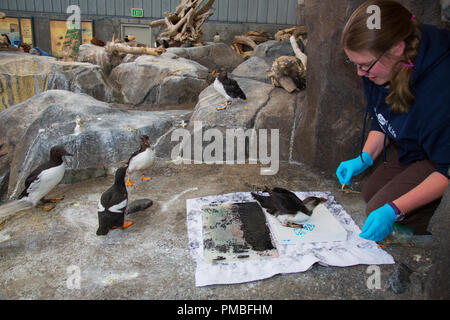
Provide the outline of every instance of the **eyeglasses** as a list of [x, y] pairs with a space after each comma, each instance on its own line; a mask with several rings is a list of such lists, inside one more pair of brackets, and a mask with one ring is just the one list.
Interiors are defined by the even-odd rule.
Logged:
[[355, 63], [348, 58], [344, 61], [349, 64], [353, 64], [356, 67], [361, 71], [365, 73], [369, 73], [371, 70], [384, 54], [383, 52], [368, 68], [367, 70], [363, 69], [363, 67], [359, 64]]

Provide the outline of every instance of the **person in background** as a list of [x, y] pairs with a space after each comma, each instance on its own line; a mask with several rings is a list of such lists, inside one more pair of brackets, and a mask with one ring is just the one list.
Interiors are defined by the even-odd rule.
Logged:
[[[382, 154], [384, 162], [377, 167], [364, 185], [362, 194], [366, 204], [366, 213], [368, 217], [364, 223], [360, 237], [374, 241], [381, 241], [393, 231], [394, 222], [413, 228], [415, 234], [428, 234], [427, 227], [431, 217], [438, 206], [448, 185], [450, 158], [450, 31], [440, 29], [431, 25], [421, 24], [415, 16], [398, 2], [389, 0], [372, 0], [364, 3], [352, 14], [343, 31], [342, 44], [350, 63], [354, 64], [358, 75], [362, 78], [365, 96], [367, 100], [366, 115], [371, 114], [371, 125], [367, 140], [361, 142], [361, 153], [353, 159], [341, 162], [336, 172], [341, 185], [350, 185], [352, 177], [361, 173], [373, 165], [373, 161]], [[368, 20], [371, 16], [369, 6], [379, 6], [381, 28], [368, 28]], [[363, 139], [366, 121], [364, 118]]]
[[30, 47], [29, 45], [24, 43], [20, 43], [18, 47], [20, 50], [26, 53], [29, 53], [31, 49], [31, 45]]
[[40, 56], [51, 56], [51, 55], [38, 47], [35, 47], [30, 50], [30, 54], [32, 54]]
[[11, 45], [11, 42], [8, 35], [4, 33], [0, 35], [2, 36], [2, 38], [6, 40], [9, 45]]

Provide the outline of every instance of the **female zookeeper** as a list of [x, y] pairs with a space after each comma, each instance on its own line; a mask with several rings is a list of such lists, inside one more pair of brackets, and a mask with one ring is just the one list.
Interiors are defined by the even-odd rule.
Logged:
[[[371, 116], [371, 124], [367, 138], [364, 143], [366, 117], [364, 121], [362, 149], [359, 155], [353, 159], [341, 162], [336, 173], [341, 184], [350, 185], [352, 177], [361, 173], [372, 165], [374, 160], [381, 155], [384, 161], [376, 168], [363, 187], [363, 198], [367, 204], [366, 211], [368, 217], [363, 226], [360, 236], [373, 241], [382, 241], [392, 230], [395, 222], [413, 228], [415, 234], [427, 234], [427, 226], [448, 185], [450, 157], [450, 32], [431, 25], [421, 24], [415, 16], [403, 6], [395, 1], [381, 0], [372, 0], [364, 3], [352, 14], [344, 29], [342, 37], [342, 45], [350, 63], [355, 64], [358, 75], [362, 78], [365, 96], [367, 101], [366, 114]], [[375, 28], [367, 22], [373, 12], [369, 6], [377, 6], [380, 20], [379, 28]]]

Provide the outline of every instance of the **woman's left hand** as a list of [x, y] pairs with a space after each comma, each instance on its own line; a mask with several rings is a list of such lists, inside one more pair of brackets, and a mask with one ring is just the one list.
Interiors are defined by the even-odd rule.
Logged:
[[389, 235], [393, 228], [396, 219], [396, 215], [393, 208], [390, 205], [386, 204], [385, 205], [371, 212], [363, 226], [362, 231], [360, 237], [364, 238], [368, 240], [377, 241], [381, 241]]

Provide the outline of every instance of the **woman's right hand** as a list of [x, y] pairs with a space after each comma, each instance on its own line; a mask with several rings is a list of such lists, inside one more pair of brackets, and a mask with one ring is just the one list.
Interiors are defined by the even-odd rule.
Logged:
[[345, 184], [350, 185], [352, 177], [361, 173], [371, 166], [373, 165], [373, 160], [371, 156], [367, 152], [363, 152], [362, 155], [350, 160], [345, 161], [341, 162], [337, 169], [336, 174], [338, 178], [341, 185]]

